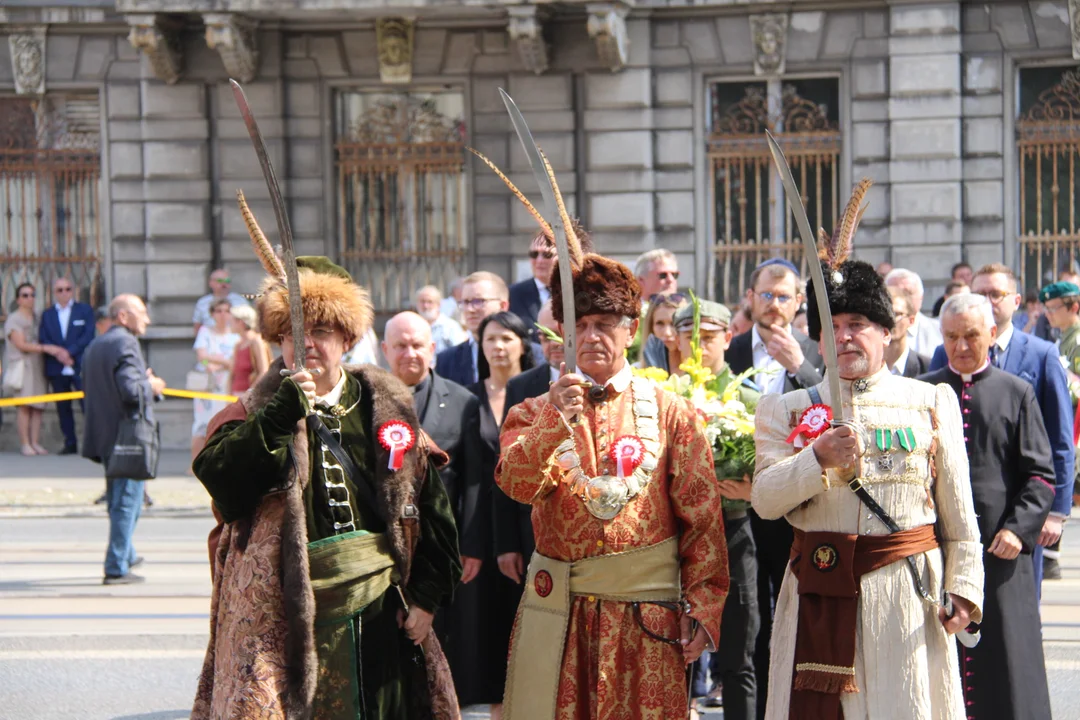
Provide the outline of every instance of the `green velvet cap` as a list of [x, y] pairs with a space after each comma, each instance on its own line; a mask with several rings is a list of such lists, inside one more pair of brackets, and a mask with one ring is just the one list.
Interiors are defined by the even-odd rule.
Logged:
[[1066, 297], [1071, 297], [1080, 296], [1080, 287], [1071, 282], [1055, 282], [1042, 288], [1039, 295], [1039, 300], [1044, 303], [1048, 300]]
[[310, 269], [317, 273], [339, 277], [353, 283], [353, 278], [348, 271], [332, 262], [330, 259], [324, 256], [297, 256], [296, 261], [298, 268], [305, 268]]

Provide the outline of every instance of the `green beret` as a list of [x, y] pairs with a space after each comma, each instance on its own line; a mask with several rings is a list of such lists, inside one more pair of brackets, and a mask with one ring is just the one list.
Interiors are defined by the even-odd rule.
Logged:
[[[731, 312], [725, 305], [708, 300], [698, 299], [697, 302], [700, 309], [700, 321], [702, 329], [713, 330], [726, 330], [730, 324], [731, 318]], [[673, 319], [673, 323], [679, 331], [689, 330], [693, 328], [694, 308], [694, 303], [689, 303], [677, 311]]]
[[1055, 282], [1042, 288], [1039, 295], [1039, 300], [1044, 303], [1048, 300], [1066, 297], [1071, 297], [1080, 296], [1080, 287], [1071, 282]]
[[328, 258], [324, 256], [297, 256], [296, 261], [298, 268], [307, 268], [317, 273], [339, 277], [353, 283], [352, 275], [343, 268], [335, 264]]

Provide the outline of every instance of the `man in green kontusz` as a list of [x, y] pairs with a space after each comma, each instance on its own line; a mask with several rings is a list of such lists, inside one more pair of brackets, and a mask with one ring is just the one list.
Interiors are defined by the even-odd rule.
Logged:
[[[722, 700], [711, 696], [706, 701], [707, 705], [723, 705], [726, 717], [752, 719], [756, 717], [757, 690], [753, 656], [761, 621], [756, 590], [758, 567], [755, 544], [748, 514], [751, 483], [734, 479], [718, 480], [724, 500], [724, 523], [727, 543], [731, 590], [723, 611], [719, 647], [708, 657], [702, 656], [695, 671], [695, 685], [711, 676], [714, 685], [722, 686]], [[706, 386], [720, 393], [735, 379], [725, 359], [725, 353], [732, 339], [730, 309], [719, 303], [695, 298], [692, 302], [676, 312], [673, 321], [679, 336], [680, 353], [685, 359], [693, 356], [695, 314], [698, 314], [698, 337], [702, 364], [716, 376]], [[739, 387], [738, 397], [752, 413], [761, 393], [750, 379], [743, 379]], [[707, 692], [707, 685], [700, 685], [696, 694]]]

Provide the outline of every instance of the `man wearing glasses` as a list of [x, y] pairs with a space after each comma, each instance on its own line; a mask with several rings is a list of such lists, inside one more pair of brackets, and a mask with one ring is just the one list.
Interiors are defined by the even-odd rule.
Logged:
[[439, 375], [463, 386], [468, 386], [479, 381], [477, 359], [479, 348], [476, 333], [484, 318], [494, 313], [507, 310], [509, 306], [509, 295], [506, 283], [496, 274], [479, 270], [465, 278], [462, 290], [461, 305], [464, 323], [469, 333], [467, 340], [437, 354], [435, 370]]
[[[993, 365], [1025, 380], [1033, 386], [1053, 452], [1055, 475], [1055, 499], [1033, 554], [1037, 587], [1041, 584], [1043, 573], [1043, 548], [1051, 546], [1059, 541], [1065, 520], [1071, 512], [1075, 450], [1073, 443], [1073, 417], [1067, 377], [1054, 344], [1015, 330], [1011, 320], [1022, 302], [1015, 273], [1003, 264], [990, 264], [978, 269], [972, 281], [972, 292], [989, 298], [998, 334], [989, 350], [990, 361]], [[947, 359], [944, 347], [939, 345], [931, 363], [931, 371], [946, 367]]]
[[532, 241], [529, 252], [530, 265], [532, 276], [509, 287], [509, 310], [519, 316], [531, 331], [534, 341], [539, 338], [535, 325], [541, 306], [550, 300], [550, 291], [549, 287], [556, 254], [554, 247], [549, 242], [544, 234], [540, 233]]
[[[680, 273], [675, 255], [671, 251], [661, 248], [642, 253], [635, 262], [634, 272], [641, 287], [641, 294], [643, 298], [647, 299], [657, 295], [665, 295], [677, 292]], [[647, 302], [643, 308], [643, 313], [648, 312]]]
[[250, 303], [241, 295], [231, 291], [232, 280], [226, 268], [219, 268], [210, 273], [209, 286], [211, 293], [203, 296], [196, 302], [193, 315], [194, 332], [196, 336], [203, 325], [212, 326], [214, 322], [210, 310], [212, 303], [217, 300], [227, 299], [231, 307], [246, 306]]
[[[42, 344], [64, 347], [68, 354], [69, 363], [63, 363], [52, 355], [45, 354], [45, 373], [54, 392], [58, 393], [82, 390], [81, 375], [81, 364], [84, 351], [93, 339], [95, 326], [93, 309], [87, 304], [75, 301], [73, 283], [68, 277], [58, 277], [53, 284], [54, 305], [43, 312], [39, 330], [39, 339]], [[77, 452], [77, 443], [72, 405], [71, 400], [56, 402], [59, 420], [64, 439], [64, 446], [60, 454], [73, 454]]]

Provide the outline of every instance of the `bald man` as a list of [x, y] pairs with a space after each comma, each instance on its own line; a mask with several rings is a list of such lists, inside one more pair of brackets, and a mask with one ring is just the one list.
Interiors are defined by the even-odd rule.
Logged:
[[[118, 295], [109, 306], [112, 327], [102, 335], [94, 339], [86, 349], [82, 366], [86, 415], [95, 420], [85, 424], [82, 455], [107, 467], [116, 442], [121, 420], [142, 406], [149, 420], [154, 422], [153, 403], [166, 384], [147, 369], [137, 337], [145, 334], [151, 320], [142, 300], [135, 295]], [[143, 561], [134, 550], [132, 538], [144, 498], [144, 481], [130, 478], [107, 478], [106, 494], [109, 519], [109, 534], [104, 571], [104, 585], [143, 583], [144, 578], [130, 571]]]
[[385, 327], [382, 350], [392, 374], [413, 390], [414, 405], [422, 428], [438, 447], [450, 455], [450, 462], [440, 470], [460, 536], [463, 570], [462, 587], [456, 590], [452, 606], [437, 614], [434, 626], [450, 662], [456, 682], [470, 670], [460, 660], [469, 641], [467, 629], [478, 608], [476, 588], [467, 586], [480, 572], [483, 559], [490, 554], [488, 538], [490, 534], [490, 489], [482, 488], [479, 399], [465, 388], [431, 371], [436, 352], [429, 323], [416, 312], [402, 312], [390, 319]]

